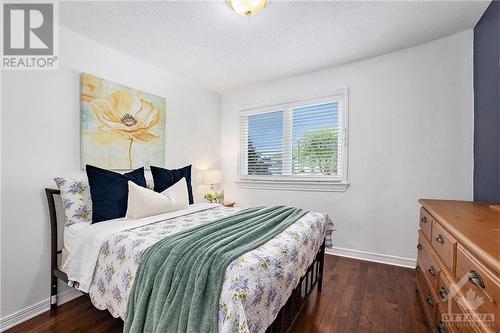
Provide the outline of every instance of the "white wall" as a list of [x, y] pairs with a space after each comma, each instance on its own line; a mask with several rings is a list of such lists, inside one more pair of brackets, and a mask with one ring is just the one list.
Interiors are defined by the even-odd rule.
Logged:
[[[417, 200], [423, 198], [472, 199], [473, 96], [472, 83], [472, 31], [467, 31], [450, 37], [401, 51], [343, 66], [253, 86], [225, 94], [222, 100], [221, 155], [226, 197], [236, 199], [239, 205], [285, 204], [328, 213], [334, 220], [337, 230], [334, 237], [334, 246], [338, 248], [335, 252], [406, 265], [410, 265], [416, 254], [419, 206]], [[324, 95], [348, 86], [350, 95], [349, 188], [346, 193], [324, 192], [319, 193], [270, 190], [240, 189], [234, 183], [237, 177], [238, 114], [242, 106], [290, 99]], [[357, 253], [365, 250], [376, 254]]]
[[83, 71], [132, 87], [165, 97], [167, 102], [166, 131], [166, 167], [177, 167], [192, 163], [195, 169], [218, 168], [220, 155], [220, 96], [188, 81], [78, 35], [66, 29], [60, 28], [60, 59], [62, 63], [58, 71], [2, 71], [2, 119], [1, 124], [2, 142], [1, 259], [1, 318], [49, 298], [49, 227], [47, 205], [42, 191], [44, 187], [55, 187], [52, 177], [80, 175], [79, 114], [79, 74]]

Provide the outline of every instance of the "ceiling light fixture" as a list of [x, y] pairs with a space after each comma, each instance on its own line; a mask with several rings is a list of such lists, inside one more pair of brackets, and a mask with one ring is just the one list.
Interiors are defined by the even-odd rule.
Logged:
[[253, 16], [257, 14], [263, 10], [266, 6], [269, 0], [226, 0], [230, 8], [240, 15], [245, 16]]

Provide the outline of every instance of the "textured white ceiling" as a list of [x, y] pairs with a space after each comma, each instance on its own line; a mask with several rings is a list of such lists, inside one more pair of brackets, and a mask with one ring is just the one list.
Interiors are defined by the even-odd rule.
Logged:
[[473, 27], [488, 6], [489, 1], [450, 1], [446, 2], [428, 1], [394, 2], [346, 2], [284, 1], [270, 0], [266, 10], [254, 17], [242, 17], [231, 11], [224, 1], [198, 2], [187, 1], [167, 2], [60, 2], [60, 20], [63, 25], [81, 34], [167, 70], [199, 83], [216, 92], [223, 92], [252, 84], [286, 77], [359, 60], [402, 49], [447, 36]]

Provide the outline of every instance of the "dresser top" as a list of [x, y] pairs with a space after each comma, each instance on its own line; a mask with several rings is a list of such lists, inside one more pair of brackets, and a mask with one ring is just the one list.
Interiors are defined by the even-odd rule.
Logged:
[[466, 201], [420, 199], [419, 201], [426, 210], [461, 243], [465, 245], [468, 249], [481, 259], [492, 269], [498, 272], [500, 269], [500, 207], [481, 203]]

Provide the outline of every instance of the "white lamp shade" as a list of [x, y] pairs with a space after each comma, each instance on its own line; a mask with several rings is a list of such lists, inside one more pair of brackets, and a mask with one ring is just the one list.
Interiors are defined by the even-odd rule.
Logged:
[[216, 184], [220, 184], [222, 180], [222, 174], [221, 170], [207, 170], [202, 172], [202, 183], [208, 185]]

